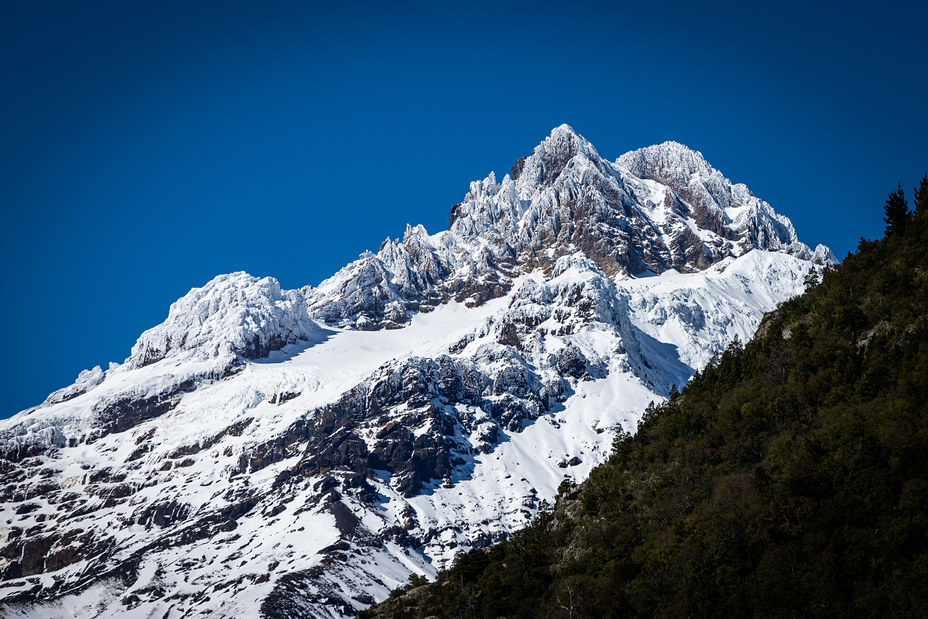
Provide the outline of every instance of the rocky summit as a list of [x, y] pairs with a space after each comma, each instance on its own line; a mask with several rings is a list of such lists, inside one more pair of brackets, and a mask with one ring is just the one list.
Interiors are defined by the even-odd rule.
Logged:
[[499, 181], [492, 172], [450, 209], [448, 230], [431, 235], [419, 225], [367, 252], [317, 287], [283, 291], [276, 280], [235, 273], [218, 277], [172, 304], [166, 321], [142, 334], [125, 362], [82, 372], [74, 383], [0, 425], [0, 617], [347, 617], [383, 598], [413, 575], [431, 577], [463, 550], [490, 545], [525, 525], [568, 475], [578, 482], [607, 457], [615, 433], [634, 430], [646, 406], [685, 382], [734, 338], [750, 339], [765, 312], [804, 290], [808, 272], [836, 261], [829, 249], [802, 244], [789, 220], [740, 184], [732, 184], [697, 152], [672, 141], [626, 154], [610, 163], [569, 126], [561, 125]]

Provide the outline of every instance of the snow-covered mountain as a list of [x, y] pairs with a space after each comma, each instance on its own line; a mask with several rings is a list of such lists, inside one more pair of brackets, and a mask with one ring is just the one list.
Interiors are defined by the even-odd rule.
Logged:
[[460, 550], [491, 543], [528, 522], [543, 500], [552, 498], [565, 473], [580, 479], [607, 456], [617, 430], [633, 431], [645, 406], [684, 382], [734, 337], [750, 338], [764, 313], [802, 290], [808, 269], [835, 262], [832, 252], [800, 243], [789, 219], [709, 166], [701, 154], [674, 142], [634, 151], [610, 163], [569, 127], [563, 124], [497, 183], [494, 173], [477, 182], [450, 214], [448, 230], [431, 236], [419, 225], [361, 257], [318, 286], [283, 292], [276, 280], [236, 273], [219, 277], [174, 303], [165, 322], [142, 334], [125, 363], [82, 372], [74, 384], [50, 395], [44, 403], [0, 423], [0, 617], [183, 617], [189, 616], [344, 617], [384, 597], [413, 573], [432, 575]]

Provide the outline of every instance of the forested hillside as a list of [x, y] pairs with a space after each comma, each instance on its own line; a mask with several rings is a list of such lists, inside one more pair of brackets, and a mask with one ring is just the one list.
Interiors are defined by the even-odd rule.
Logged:
[[502, 544], [461, 555], [432, 585], [418, 579], [362, 617], [572, 617], [928, 617], [928, 316], [928, 176], [915, 191], [914, 212], [909, 212], [901, 187], [886, 200], [886, 237], [875, 242], [862, 239], [857, 251], [819, 279], [811, 275], [807, 292], [767, 315], [754, 339], [743, 347], [736, 341], [667, 403], [649, 408], [635, 436], [619, 436], [611, 459], [577, 487], [566, 479], [553, 509], [544, 510], [530, 526]]

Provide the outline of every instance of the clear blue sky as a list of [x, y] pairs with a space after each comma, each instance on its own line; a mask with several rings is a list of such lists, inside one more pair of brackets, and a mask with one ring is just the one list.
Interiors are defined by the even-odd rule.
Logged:
[[462, 199], [470, 182], [496, 170], [498, 178], [560, 123], [569, 123], [610, 160], [631, 149], [673, 139], [696, 149], [734, 182], [742, 182], [792, 220], [805, 243], [826, 243], [842, 258], [863, 236], [880, 237], [884, 197], [901, 181], [908, 194], [928, 167], [926, 3], [721, 3], [665, 2], [475, 3], [158, 2], [9, 0], [0, 4], [0, 203], [2, 207], [2, 418], [39, 402], [87, 368], [125, 359], [138, 334], [164, 320], [171, 302], [218, 274], [240, 270], [277, 277], [285, 288], [314, 285], [388, 236], [401, 236], [406, 223], [423, 223], [432, 234], [446, 228], [449, 207]]

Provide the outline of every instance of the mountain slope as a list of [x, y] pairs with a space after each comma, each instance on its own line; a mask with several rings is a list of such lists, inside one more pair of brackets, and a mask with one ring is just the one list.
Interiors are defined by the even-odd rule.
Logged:
[[928, 611], [925, 579], [928, 574], [928, 326], [928, 288], [924, 272], [928, 259], [928, 222], [923, 215], [908, 224], [906, 232], [875, 242], [863, 241], [857, 252], [810, 290], [767, 315], [754, 340], [743, 348], [736, 342], [670, 401], [648, 409], [634, 436], [619, 435], [609, 460], [580, 485], [563, 484], [553, 508], [505, 543], [461, 555], [433, 586], [420, 579], [362, 617], [476, 617], [924, 617]]
[[[463, 549], [486, 546], [530, 522], [542, 500], [553, 498], [565, 472], [581, 479], [607, 457], [613, 435], [632, 430], [648, 402], [662, 399], [734, 337], [749, 338], [764, 313], [802, 290], [813, 260], [834, 261], [827, 248], [810, 249], [796, 239], [789, 221], [706, 165], [690, 174], [730, 210], [715, 213], [714, 231], [699, 224], [700, 207], [665, 182], [637, 176], [624, 164], [605, 161], [588, 142], [565, 125], [558, 128], [498, 184], [492, 173], [451, 210], [449, 230], [433, 235], [410, 225], [402, 240], [388, 240], [316, 287], [284, 292], [273, 278], [258, 279], [243, 273], [220, 276], [175, 303], [164, 323], [142, 334], [125, 363], [83, 372], [75, 384], [49, 396], [45, 403], [0, 423], [0, 544], [0, 616], [194, 616], [339, 617], [352, 615], [416, 574], [433, 575]], [[702, 157], [676, 144], [662, 168]]]

